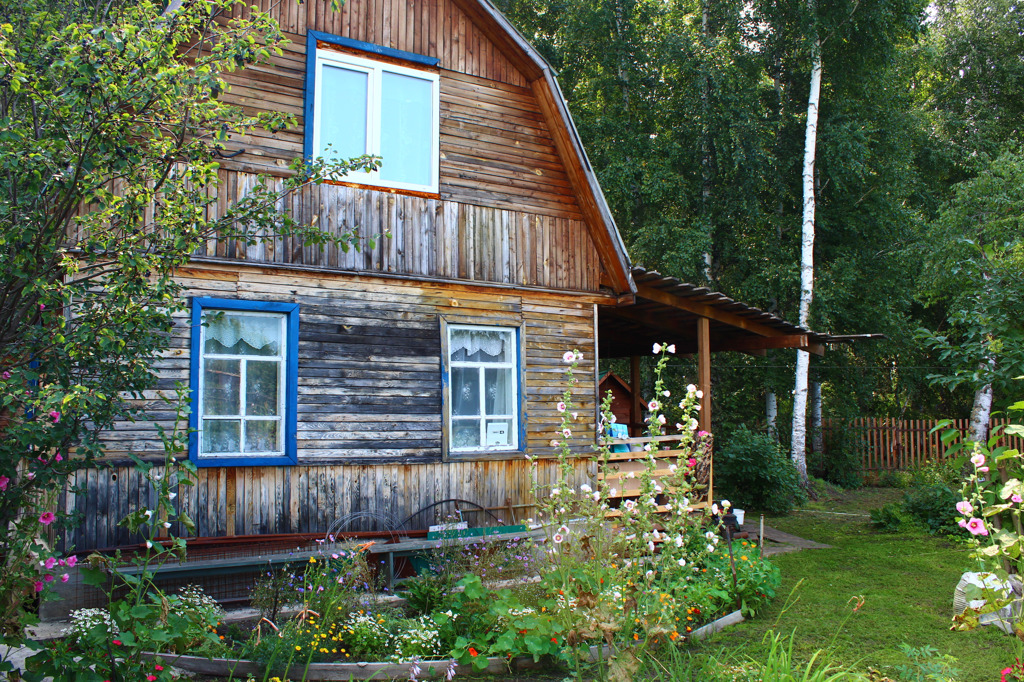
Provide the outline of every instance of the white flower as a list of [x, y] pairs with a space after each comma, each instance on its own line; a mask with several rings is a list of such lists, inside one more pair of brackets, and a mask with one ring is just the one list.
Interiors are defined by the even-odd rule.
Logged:
[[655, 544], [653, 540], [649, 541], [648, 542], [648, 547], [649, 551], [653, 553], [655, 550]]
[[560, 492], [560, 488], [556, 487], [552, 488], [551, 493], [550, 492], [551, 497], [556, 497]]
[[635, 502], [632, 500], [627, 500], [624, 502], [624, 506], [627, 510], [631, 510], [635, 508]]
[[634, 479], [635, 477], [635, 472], [634, 472], [631, 471], [626, 474], [626, 478], [629, 479]]
[[699, 426], [698, 420], [691, 418], [689, 425], [690, 430], [697, 430]]
[[677, 353], [676, 352], [676, 348], [675, 344], [669, 344], [666, 349], [668, 353], [673, 354]]
[[655, 574], [653, 570], [647, 570], [645, 574], [645, 578], [649, 579], [653, 578]]
[[654, 343], [653, 346], [653, 353], [656, 354], [660, 354], [662, 350], [662, 347], [660, 343]]
[[563, 361], [566, 363], [573, 363], [576, 358], [576, 354], [572, 351], [566, 351], [563, 355]]
[[687, 563], [685, 559], [681, 558], [677, 561], [677, 562], [680, 567], [685, 567]]
[[170, 492], [169, 495], [169, 499], [172, 500], [176, 498], [177, 497], [177, 493], [173, 492]]
[[655, 484], [655, 490], [657, 493], [661, 493], [663, 490], [662, 486], [658, 484]]
[[572, 435], [571, 429], [566, 428], [562, 430], [562, 436], [566, 438], [570, 438]]
[[660, 406], [657, 400], [651, 400], [648, 404], [648, 409], [652, 411], [658, 410]]
[[558, 530], [558, 532], [567, 535], [569, 534], [570, 530], [567, 525], [562, 525]]
[[719, 513], [719, 507], [717, 503], [713, 503], [711, 506], [711, 511], [713, 515], [718, 515]]
[[151, 549], [153, 547], [153, 543], [152, 542], [147, 540], [145, 544], [147, 548], [147, 549]]
[[578, 417], [578, 412], [572, 412], [571, 415], [572, 419], [575, 421]]
[[171, 527], [171, 523], [169, 522], [165, 522], [164, 521], [163, 526], [165, 529], [169, 529]]
[[563, 542], [565, 538], [564, 537], [561, 533], [555, 533], [552, 538], [553, 541], [557, 544], [559, 544]]
[[680, 423], [676, 423], [675, 427], [676, 427], [677, 430], [682, 431], [685, 429], [684, 425]]
[[648, 443], [644, 445], [643, 450], [649, 452], [650, 452], [652, 448], [650, 443]]
[[686, 388], [687, 393], [690, 394], [695, 394], [697, 391], [697, 387], [693, 384], [688, 384]]
[[698, 389], [695, 393], [695, 394], [698, 399], [703, 399], [704, 395], [703, 391]]
[[592, 492], [592, 489], [588, 484], [585, 483], [580, 485], [580, 490], [585, 493], [589, 493]]
[[[674, 543], [677, 548], [681, 548], [683, 544], [683, 536], [679, 535], [674, 538]], [[679, 565], [684, 567], [685, 563], [686, 562], [684, 562]]]
[[617, 492], [618, 492], [616, 488], [613, 487], [609, 489], [609, 495], [613, 497], [616, 496]]
[[699, 412], [702, 408], [703, 407], [699, 404], [695, 404], [693, 409]]
[[669, 469], [670, 473], [674, 473], [678, 470], [678, 466], [675, 464], [671, 464], [668, 469]]
[[711, 544], [707, 545], [706, 549], [708, 553], [713, 553], [715, 550], [715, 546]]
[[595, 502], [599, 501], [600, 499], [600, 493], [599, 491], [595, 491], [591, 494]]
[[712, 540], [717, 536], [711, 531], [707, 531], [705, 534], [706, 539], [711, 540]]
[[664, 425], [666, 424], [667, 420], [665, 416], [666, 415], [661, 414], [658, 416], [658, 420], [659, 424]]
[[559, 401], [556, 406], [556, 410], [561, 413], [565, 412], [566, 408], [566, 403]]
[[670, 397], [671, 393], [669, 390], [663, 390], [662, 393], [663, 397]]
[[723, 499], [721, 502], [723, 509], [727, 509], [731, 507], [731, 503], [728, 499]]
[[582, 361], [584, 357], [582, 353], [583, 352], [576, 351], [575, 354], [575, 360], [578, 361]]
[[153, 513], [153, 511], [148, 509], [144, 511], [144, 513], [147, 518], [147, 519], [152, 517]]

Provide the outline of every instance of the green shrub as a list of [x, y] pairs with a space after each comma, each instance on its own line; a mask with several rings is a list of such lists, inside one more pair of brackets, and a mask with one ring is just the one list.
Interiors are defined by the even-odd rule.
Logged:
[[895, 532], [900, 530], [906, 526], [914, 523], [914, 521], [906, 511], [902, 502], [890, 502], [880, 508], [870, 510], [870, 516], [872, 525], [877, 529], [890, 532]]
[[807, 498], [800, 486], [798, 474], [787, 453], [769, 436], [752, 432], [744, 425], [740, 425], [727, 439], [715, 456], [715, 476], [716, 496], [729, 498], [738, 506], [781, 514], [787, 513]]
[[913, 476], [909, 471], [893, 470], [895, 471], [886, 470], [878, 474], [877, 483], [877, 487], [885, 487], [901, 489], [908, 489], [912, 484], [913, 480]]
[[912, 517], [927, 527], [930, 533], [951, 535], [958, 534], [962, 532], [956, 523], [960, 517], [954, 505], [962, 498], [943, 483], [937, 483], [910, 488], [904, 495], [903, 506]]
[[849, 490], [861, 487], [864, 482], [861, 459], [859, 455], [847, 448], [836, 447], [825, 453], [811, 453], [808, 457], [808, 469], [813, 475], [841, 488]]

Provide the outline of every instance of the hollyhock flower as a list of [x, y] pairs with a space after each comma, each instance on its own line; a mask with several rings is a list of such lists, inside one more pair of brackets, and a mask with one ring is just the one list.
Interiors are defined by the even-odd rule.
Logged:
[[159, 665], [155, 665], [154, 668], [157, 671], [161, 671], [164, 669], [163, 666]]
[[986, 473], [990, 471], [988, 466], [979, 466], [981, 467], [977, 467], [977, 471], [982, 473]]
[[699, 424], [696, 419], [691, 419], [689, 423], [689, 428], [691, 431], [695, 431], [699, 428]]
[[592, 487], [585, 483], [580, 486], [580, 490], [585, 493], [589, 493], [592, 492]]
[[706, 549], [708, 553], [713, 553], [715, 550], [715, 546], [711, 544], [710, 544], [706, 546]]
[[676, 429], [680, 431], [682, 431], [685, 429], [684, 425], [680, 423], [676, 423], [675, 426]]
[[59, 422], [61, 417], [61, 412], [53, 410], [48, 413], [50, 417], [55, 424]]
[[116, 646], [121, 646], [122, 644], [123, 643], [119, 640], [115, 639], [111, 642]]
[[694, 410], [699, 412], [702, 408], [703, 407], [699, 404], [695, 404], [693, 408]]
[[38, 306], [40, 311], [41, 311], [45, 310], [46, 306], [45, 304], [41, 303], [39, 303]]
[[599, 491], [595, 491], [592, 493], [592, 497], [595, 502], [600, 501], [600, 493]]
[[147, 549], [151, 549], [153, 547], [153, 543], [152, 542], [147, 540], [145, 544], [147, 548]]
[[682, 558], [678, 559], [677, 564], [681, 567], [685, 567], [687, 564], [686, 560]]
[[626, 500], [623, 505], [627, 510], [631, 510], [635, 508], [635, 502], [632, 500]]
[[691, 468], [695, 467], [696, 463], [696, 459], [691, 457], [687, 461], [687, 466]]
[[154, 682], [158, 679], [156, 675], [151, 674], [146, 677], [147, 682]]
[[671, 392], [668, 390], [663, 390], [662, 392], [662, 396], [667, 398], [671, 396]]
[[648, 542], [648, 547], [649, 551], [653, 553], [655, 550], [655, 544], [653, 540], [649, 541]]
[[1, 376], [5, 380], [10, 379], [11, 375], [9, 371], [4, 371]]
[[956, 510], [965, 516], [969, 516], [973, 511], [973, 506], [967, 500], [963, 500], [956, 503]]
[[691, 395], [696, 393], [697, 389], [697, 387], [693, 384], [688, 384], [686, 388], [687, 393]]
[[560, 413], [564, 413], [566, 410], [566, 404], [563, 402], [558, 402], [556, 406], [556, 410]]
[[72, 555], [68, 557], [66, 561], [66, 565], [70, 568], [72, 568], [76, 565], [77, 561], [77, 557], [76, 555]]
[[566, 428], [562, 430], [562, 436], [566, 438], [570, 438], [572, 435], [571, 429]]
[[563, 354], [563, 361], [566, 363], [572, 363], [576, 359], [574, 351], [568, 351]]
[[967, 527], [967, 523], [966, 519], [960, 518], [957, 523], [960, 527], [966, 529]]
[[658, 420], [659, 424], [664, 425], [667, 423], [667, 419], [666, 419], [665, 415], [659, 415]]
[[45, 582], [51, 582], [54, 580], [54, 576], [51, 574], [46, 574], [44, 577]]
[[981, 467], [985, 462], [985, 456], [979, 453], [972, 456], [970, 460], [975, 467]]
[[35, 473], [30, 471], [26, 475], [26, 479], [30, 481], [34, 480], [35, 477]]
[[0, 491], [6, 490], [10, 481], [9, 477], [4, 476], [0, 476]]
[[34, 589], [36, 593], [41, 592], [44, 588], [44, 583], [41, 581], [35, 581], [34, 584]]
[[55, 456], [55, 460], [58, 462], [63, 461], [63, 456], [58, 452]]
[[582, 361], [584, 357], [585, 356], [581, 353], [583, 352], [576, 351], [574, 356], [576, 361]]
[[571, 415], [572, 419], [575, 421], [578, 417], [578, 412], [572, 412]]
[[662, 347], [660, 343], [654, 343], [653, 346], [653, 353], [656, 354], [660, 354], [662, 350]]
[[551, 493], [550, 492], [551, 497], [556, 497], [560, 492], [560, 488], [556, 487], [552, 488]]
[[47, 511], [40, 514], [38, 521], [44, 525], [49, 525], [55, 520], [55, 516], [51, 511]]
[[65, 573], [61, 575], [61, 582], [66, 584], [69, 580], [69, 574]]
[[53, 568], [57, 564], [57, 560], [53, 557], [49, 557], [42, 563], [48, 571]]
[[725, 499], [721, 501], [722, 508], [727, 510], [730, 506], [731, 508], [731, 503], [729, 500]]
[[553, 542], [557, 544], [561, 544], [564, 540], [565, 538], [563, 534], [556, 532], [552, 537]]
[[658, 410], [660, 406], [658, 402], [659, 401], [653, 400], [648, 403], [648, 409], [652, 411], [657, 410]]
[[974, 535], [981, 535], [986, 536], [989, 534], [982, 519], [972, 517], [972, 518], [968, 520], [966, 529]]
[[1013, 494], [1011, 497], [1011, 501], [1014, 503], [1021, 504], [1019, 503], [1024, 502], [1024, 498], [1022, 498], [1022, 496], [1018, 494]]
[[719, 507], [717, 503], [713, 503], [711, 506], [711, 511], [713, 515], [717, 515], [719, 512]]
[[675, 344], [671, 344], [666, 347], [667, 352], [671, 354], [675, 354], [676, 352], [676, 348]]
[[697, 390], [695, 393], [696, 398], [699, 399], [703, 399], [705, 393], [701, 390]]

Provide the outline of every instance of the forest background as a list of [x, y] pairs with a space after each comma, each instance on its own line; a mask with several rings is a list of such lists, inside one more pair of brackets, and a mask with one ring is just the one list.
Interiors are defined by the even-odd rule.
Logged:
[[[813, 45], [820, 40], [822, 75], [814, 190], [817, 196], [814, 299], [808, 326], [835, 334], [882, 333], [888, 338], [835, 349], [811, 361], [809, 381], [822, 387], [824, 417], [963, 418], [991, 397], [996, 411], [1022, 394], [1014, 379], [1024, 373], [1024, 341], [1019, 306], [1023, 287], [1021, 249], [1024, 221], [1024, 8], [1012, 0], [661, 0], [495, 0], [497, 4], [555, 68], [586, 147], [635, 264], [714, 289], [787, 319], [797, 320], [800, 296], [802, 169]], [[779, 437], [788, 442], [796, 352], [771, 350], [764, 358], [731, 353], [716, 356], [713, 366], [715, 437], [725, 437], [739, 425], [767, 429], [766, 404], [777, 401]], [[673, 368], [678, 378], [696, 376], [693, 364], [681, 359]]]

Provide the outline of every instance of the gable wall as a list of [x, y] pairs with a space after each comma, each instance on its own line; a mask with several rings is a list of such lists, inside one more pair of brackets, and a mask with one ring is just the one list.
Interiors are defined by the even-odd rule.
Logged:
[[[317, 215], [323, 226], [329, 223], [346, 230], [358, 225], [363, 236], [395, 232], [394, 258], [363, 258], [354, 268], [462, 279], [544, 285], [558, 289], [598, 291], [601, 267], [591, 236], [536, 99], [525, 78], [452, 0], [347, 0], [341, 12], [331, 12], [325, 0], [309, 0], [301, 6], [293, 2], [274, 3], [272, 12], [292, 42], [271, 63], [228, 75], [230, 89], [222, 98], [252, 114], [263, 109], [293, 113], [299, 125], [291, 130], [272, 134], [261, 131], [235, 137], [227, 147], [245, 153], [222, 162], [222, 180], [227, 190], [222, 206], [252, 182], [252, 173], [288, 174], [287, 164], [303, 154], [306, 30], [311, 29], [439, 59], [441, 108], [439, 197], [430, 198], [335, 185], [309, 189], [292, 204], [302, 221]], [[470, 256], [462, 269], [444, 269], [442, 262], [403, 265], [408, 249], [438, 253], [454, 248]], [[204, 255], [287, 263], [282, 252], [261, 258], [213, 246]], [[465, 233], [465, 225], [471, 225], [481, 249], [477, 263], [467, 241], [452, 241]], [[307, 253], [298, 263], [345, 268], [330, 257]], [[511, 253], [519, 237], [537, 244], [539, 248]], [[392, 207], [407, 216], [421, 216], [401, 224], [390, 222]], [[381, 206], [382, 213], [363, 214], [366, 206]], [[543, 275], [517, 277], [515, 273], [543, 271]], [[530, 225], [525, 232], [508, 225]]]

